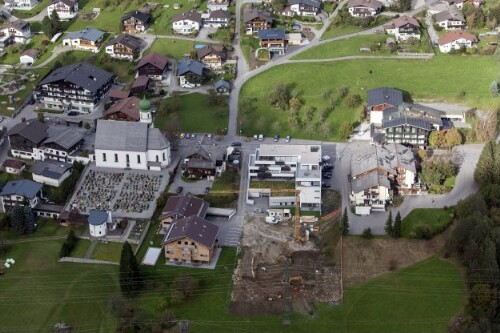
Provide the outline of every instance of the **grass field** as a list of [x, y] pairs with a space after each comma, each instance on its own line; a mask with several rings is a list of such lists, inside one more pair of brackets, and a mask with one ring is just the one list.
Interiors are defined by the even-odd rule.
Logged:
[[[245, 97], [255, 99], [255, 110], [245, 116], [244, 134], [262, 133], [267, 136], [275, 134], [288, 135], [298, 138], [341, 140], [338, 130], [343, 121], [354, 123], [359, 119], [360, 108], [354, 109], [347, 107], [344, 102], [337, 106], [326, 118], [326, 122], [334, 126], [331, 135], [326, 137], [315, 128], [309, 130], [302, 114], [307, 107], [313, 107], [317, 109], [312, 119], [313, 124], [318, 122], [318, 111], [330, 104], [331, 98], [325, 99], [321, 96], [324, 91], [330, 91], [333, 98], [341, 86], [346, 86], [351, 93], [360, 95], [365, 103], [367, 96], [367, 90], [382, 86], [394, 87], [409, 92], [414, 100], [455, 102], [482, 109], [498, 106], [498, 100], [490, 97], [489, 86], [496, 77], [499, 67], [498, 61], [493, 57], [465, 57], [437, 56], [430, 60], [380, 59], [364, 59], [314, 63], [287, 64], [274, 67], [254, 77], [246, 82], [241, 90], [240, 101]], [[267, 100], [270, 92], [279, 82], [283, 82], [292, 91], [296, 91], [303, 105], [299, 112], [299, 118], [305, 126], [301, 126], [295, 131], [289, 131], [288, 118], [288, 111], [282, 111], [270, 106]], [[466, 92], [464, 97], [459, 96], [460, 91]]]
[[451, 217], [450, 212], [440, 208], [426, 208], [424, 209], [416, 209], [412, 210], [410, 214], [405, 217], [402, 221], [402, 232], [403, 236], [407, 237], [411, 235], [415, 230], [416, 226], [421, 225], [428, 225], [433, 232], [437, 232], [446, 226], [450, 221]]
[[70, 256], [72, 257], [79, 258], [83, 258], [85, 255], [90, 245], [90, 240], [84, 239], [78, 239], [78, 240], [74, 249], [71, 251]]
[[98, 243], [94, 250], [92, 255], [92, 259], [108, 261], [115, 262], [119, 262], [123, 245], [123, 243], [107, 242], [109, 243]]
[[[180, 9], [174, 9], [173, 2], [168, 2], [169, 6], [168, 8], [162, 7], [159, 8], [154, 11], [153, 14], [154, 23], [151, 29], [155, 34], [166, 35], [172, 35], [172, 20], [174, 15], [188, 11], [193, 10], [195, 5], [197, 5], [196, 11], [205, 11], [207, 7], [206, 5], [206, 1], [202, 0], [193, 1], [191, 0], [179, 0], [174, 2], [182, 6]], [[165, 0], [164, 3], [168, 3]]]
[[[224, 117], [219, 117], [218, 111], [216, 106], [213, 106], [208, 103], [208, 96], [197, 93], [191, 93], [193, 94], [183, 95], [178, 97], [180, 101], [180, 108], [177, 113], [180, 123], [182, 131], [201, 133], [214, 133], [219, 129], [223, 129], [227, 126], [228, 116], [228, 106], [224, 104], [223, 111]], [[160, 110], [155, 119], [155, 126], [163, 130], [167, 129], [168, 115]]]
[[200, 44], [193, 41], [161, 38], [155, 40], [151, 47], [145, 52], [146, 55], [150, 53], [155, 52], [165, 56], [177, 59], [181, 59], [185, 54], [189, 54], [189, 52], [193, 49], [195, 44]]

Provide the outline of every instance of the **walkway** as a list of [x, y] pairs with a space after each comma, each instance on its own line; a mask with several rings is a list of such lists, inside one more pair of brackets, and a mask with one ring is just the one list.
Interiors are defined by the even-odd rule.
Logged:
[[91, 241], [90, 245], [85, 254], [84, 258], [87, 259], [91, 259], [92, 257], [92, 255], [98, 243], [98, 241], [96, 240], [91, 240]]

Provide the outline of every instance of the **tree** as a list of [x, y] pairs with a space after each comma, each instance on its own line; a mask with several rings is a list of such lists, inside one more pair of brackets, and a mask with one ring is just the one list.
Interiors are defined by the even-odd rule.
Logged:
[[343, 213], [341, 221], [341, 231], [342, 235], [347, 235], [349, 232], [349, 221], [347, 207], [345, 207]]
[[348, 94], [349, 93], [349, 89], [347, 87], [343, 86], [341, 88], [340, 86], [338, 93], [339, 99], [341, 99], [345, 98]]
[[12, 215], [12, 227], [16, 233], [20, 235], [24, 233], [25, 232], [24, 223], [24, 211], [22, 206], [18, 205], [16, 205], [13, 210]]
[[400, 238], [402, 235], [402, 221], [401, 216], [399, 210], [398, 212], [395, 219], [393, 229], [393, 237], [396, 238]]
[[124, 295], [131, 297], [137, 292], [139, 288], [141, 283], [140, 278], [140, 273], [136, 258], [133, 252], [131, 245], [127, 242], [125, 242], [122, 249], [120, 263], [120, 267], [119, 271], [120, 273], [119, 278], [121, 290]]
[[490, 86], [490, 92], [492, 97], [497, 97], [499, 93], [499, 86], [497, 81], [493, 81]]
[[274, 88], [271, 92], [268, 99], [270, 104], [275, 107], [280, 109], [285, 110], [288, 108], [288, 103], [290, 99], [289, 93], [286, 87], [283, 82], [279, 82]]
[[10, 247], [5, 238], [1, 233], [0, 235], [0, 257], [5, 257]]
[[272, 3], [272, 7], [274, 10], [275, 11], [279, 13], [283, 11], [283, 10], [286, 6], [287, 5], [287, 1], [285, 0], [273, 0]]
[[169, 115], [166, 124], [165, 128], [167, 132], [171, 134], [170, 136], [171, 148], [172, 150], [176, 150], [178, 149], [179, 141], [179, 135], [178, 135], [181, 130], [181, 126], [177, 112]]
[[46, 36], [50, 38], [53, 37], [54, 34], [50, 18], [47, 16], [45, 16], [42, 21], [42, 23], [41, 25], [42, 31]]
[[24, 233], [29, 234], [33, 233], [36, 229], [35, 224], [35, 216], [30, 206], [25, 206], [24, 209]]
[[356, 107], [361, 104], [362, 100], [360, 95], [358, 94], [352, 94], [347, 97], [347, 102], [348, 107], [352, 108]]
[[393, 232], [393, 224], [392, 211], [389, 211], [389, 215], [386, 221], [385, 227], [384, 229], [387, 235], [391, 236], [392, 238]]
[[242, 99], [240, 103], [240, 108], [242, 112], [247, 114], [252, 112], [254, 110], [254, 106], [253, 99], [248, 97], [246, 97]]
[[311, 121], [313, 117], [315, 112], [315, 108], [310, 106], [306, 108], [305, 113], [306, 120], [309, 122]]
[[330, 137], [332, 132], [332, 128], [330, 124], [327, 122], [323, 122], [320, 126], [319, 131], [320, 129], [321, 134], [326, 138]]
[[500, 184], [500, 148], [498, 144], [492, 140], [486, 143], [481, 154], [475, 169], [474, 174], [474, 178], [478, 185], [482, 187], [493, 184]]
[[292, 110], [299, 110], [301, 108], [302, 104], [300, 100], [296, 97], [292, 97], [289, 102], [289, 105]]
[[424, 182], [435, 185], [442, 185], [447, 178], [451, 177], [456, 175], [456, 169], [453, 164], [449, 161], [435, 160], [426, 160], [422, 165], [421, 177]]
[[369, 227], [367, 228], [365, 228], [362, 233], [361, 237], [365, 239], [371, 239], [373, 238], [373, 234], [371, 228]]
[[496, 136], [498, 123], [498, 119], [497, 110], [488, 109], [490, 110], [483, 111], [480, 115], [476, 117], [474, 124], [474, 132], [477, 139], [481, 142], [485, 142], [491, 140], [493, 140]]
[[340, 136], [342, 139], [346, 139], [352, 134], [353, 130], [352, 124], [346, 121], [343, 121], [340, 128], [339, 132]]
[[446, 131], [444, 137], [445, 145], [448, 147], [453, 147], [459, 145], [461, 145], [463, 140], [461, 135], [459, 131], [455, 128]]
[[445, 131], [432, 131], [429, 136], [428, 142], [429, 140], [429, 145], [433, 147], [441, 147], [445, 145]]

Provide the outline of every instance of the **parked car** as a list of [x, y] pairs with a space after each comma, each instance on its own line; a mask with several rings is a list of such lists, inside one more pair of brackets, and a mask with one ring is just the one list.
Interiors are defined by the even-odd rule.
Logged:
[[326, 174], [323, 174], [323, 178], [327, 179], [331, 179], [332, 178], [332, 174], [330, 173]]
[[183, 139], [185, 137], [185, 133], [181, 133], [179, 137], [181, 138], [179, 139]]
[[258, 141], [263, 141], [264, 139], [264, 138], [263, 134], [259, 134], [258, 139]]
[[190, 139], [191, 135], [190, 133], [186, 133], [185, 137], [186, 139]]
[[206, 187], [204, 193], [207, 194], [210, 192], [210, 187]]
[[348, 181], [351, 182], [352, 178], [351, 174], [348, 174]]
[[289, 134], [287, 137], [286, 135], [285, 142], [288, 143], [291, 141], [291, 137]]
[[242, 143], [240, 142], [232, 142], [231, 146], [236, 147], [241, 147], [242, 145]]
[[177, 186], [176, 193], [178, 194], [182, 193], [183, 189], [182, 185], [181, 187], [180, 185], [178, 188]]
[[330, 188], [331, 186], [331, 185], [324, 183], [322, 183], [322, 187], [325, 188]]
[[280, 137], [279, 136], [277, 133], [275, 136], [274, 134], [273, 140], [274, 142], [278, 142]]
[[208, 134], [207, 136], [209, 140], [213, 140], [213, 135], [212, 134]]
[[256, 140], [260, 139], [259, 138], [259, 137], [256, 133], [254, 136], [253, 134], [253, 139]]
[[192, 134], [191, 137], [192, 140], [196, 139], [196, 134]]

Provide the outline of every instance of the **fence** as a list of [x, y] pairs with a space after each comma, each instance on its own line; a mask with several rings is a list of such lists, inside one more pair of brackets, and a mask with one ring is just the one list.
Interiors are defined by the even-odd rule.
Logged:
[[408, 52], [398, 52], [398, 56], [408, 56], [415, 57], [430, 58], [434, 57], [434, 53], [420, 53], [412, 52], [414, 53]]
[[58, 262], [67, 262], [82, 263], [97, 264], [101, 264], [114, 265], [118, 266], [120, 264], [116, 262], [105, 261], [101, 260], [89, 259], [82, 258], [66, 257], [61, 257]]

